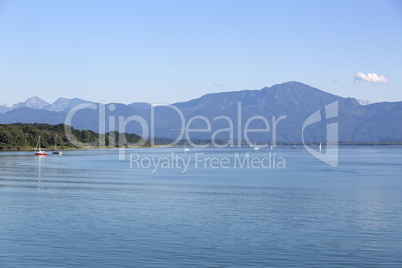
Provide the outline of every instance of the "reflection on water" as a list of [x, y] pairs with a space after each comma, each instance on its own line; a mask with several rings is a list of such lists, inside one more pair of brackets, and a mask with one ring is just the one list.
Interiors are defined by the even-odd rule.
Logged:
[[41, 161], [44, 156], [36, 156], [36, 158], [38, 162], [38, 184], [40, 188], [43, 188], [43, 185], [41, 185]]
[[[116, 150], [69, 151], [61, 156], [34, 157], [31, 153], [0, 152], [0, 266], [10, 267], [29, 266], [95, 266], [99, 267], [122, 266], [263, 266], [307, 267], [316, 266], [401, 267], [402, 235], [400, 231], [402, 226], [401, 167], [402, 152], [397, 148], [358, 148], [346, 147], [341, 149], [340, 167], [332, 169], [300, 150], [276, 149], [277, 154], [287, 159], [287, 170], [237, 169], [190, 169], [183, 175], [180, 170], [161, 170], [153, 174], [148, 170], [130, 169], [128, 161], [119, 161]], [[184, 155], [182, 149], [149, 149], [135, 149], [136, 153], [149, 156], [169, 156], [171, 150]], [[233, 158], [233, 150], [202, 150], [205, 155]], [[249, 152], [256, 156], [263, 156], [267, 151], [261, 150]], [[195, 153], [194, 149], [185, 156]]]

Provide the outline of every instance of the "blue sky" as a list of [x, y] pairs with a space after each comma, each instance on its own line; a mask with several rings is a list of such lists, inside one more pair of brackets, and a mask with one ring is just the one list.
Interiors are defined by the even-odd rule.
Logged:
[[[35, 95], [49, 102], [55, 101], [58, 97], [79, 98], [95, 101], [130, 103], [140, 101], [155, 103], [172, 103], [196, 98], [207, 93], [248, 89], [257, 89], [288, 81], [299, 81], [337, 95], [379, 101], [402, 101], [402, 1], [189, 1], [40, 1], [0, 1], [0, 101], [11, 105]], [[369, 73], [384, 77], [376, 83], [367, 77]], [[355, 83], [355, 75], [360, 71], [367, 79], [360, 78], [359, 83]]]

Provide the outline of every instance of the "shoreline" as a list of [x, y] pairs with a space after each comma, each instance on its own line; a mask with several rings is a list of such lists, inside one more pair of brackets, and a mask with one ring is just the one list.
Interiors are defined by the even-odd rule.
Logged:
[[[105, 146], [101, 147], [97, 146], [86, 147], [74, 148], [68, 147], [70, 148], [57, 148], [57, 151], [64, 151], [83, 150], [109, 149], [116, 149], [123, 148], [127, 149], [150, 148], [178, 148], [184, 146], [178, 145], [166, 145], [160, 144], [162, 145], [144, 146], [137, 146], [115, 147], [111, 147]], [[339, 147], [348, 146], [348, 147], [359, 146], [375, 147], [378, 146], [393, 146], [397, 147], [402, 146], [402, 142], [384, 142], [382, 143], [342, 143], [338, 144]], [[0, 152], [31, 152], [35, 151], [35, 148], [30, 148], [14, 147], [10, 147], [4, 148], [4, 147], [0, 149]], [[287, 143], [285, 144], [277, 144], [276, 148], [277, 147], [287, 147], [295, 145], [293, 144]], [[56, 151], [54, 148], [41, 148], [42, 151], [47, 152], [51, 152]], [[256, 144], [262, 148], [269, 148], [269, 145], [263, 144]], [[306, 145], [313, 146], [319, 145], [320, 144], [315, 142], [313, 143], [306, 143]], [[243, 144], [239, 147], [249, 147], [249, 144]], [[303, 143], [295, 143], [299, 146], [303, 146]], [[233, 147], [228, 146], [228, 148], [238, 147], [237, 145]], [[218, 148], [212, 147], [216, 149]]]
[[[179, 146], [163, 145], [155, 145], [153, 146], [134, 146], [118, 147], [114, 147], [102, 146], [104, 147], [94, 146], [89, 147], [71, 148], [72, 147], [65, 148], [61, 147], [56, 150], [53, 149], [55, 148], [41, 148], [41, 150], [45, 152], [62, 151], [83, 150], [105, 149], [115, 149], [124, 148], [128, 149], [137, 148], [162, 148], [177, 147]], [[7, 149], [2, 148], [1, 150], [0, 148], [0, 152], [5, 151], [10, 151], [27, 152], [31, 152], [35, 151], [35, 148], [22, 148], [18, 149], [18, 147], [7, 147]]]

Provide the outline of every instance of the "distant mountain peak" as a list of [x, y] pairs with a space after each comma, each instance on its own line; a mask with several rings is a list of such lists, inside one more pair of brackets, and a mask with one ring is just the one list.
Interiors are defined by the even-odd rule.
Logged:
[[287, 81], [289, 82], [285, 82], [278, 84], [281, 85], [287, 85], [285, 84], [294, 85], [300, 85], [307, 86], [311, 87], [310, 86], [301, 82], [295, 81]]
[[36, 96], [33, 96], [29, 98], [26, 101], [26, 103], [33, 104], [39, 103], [42, 104], [49, 104], [49, 103], [40, 98]]
[[0, 106], [7, 107], [9, 107], [7, 104], [0, 102]]
[[301, 82], [295, 81], [287, 81], [289, 82], [285, 82], [278, 84], [273, 85], [270, 87], [275, 87], [279, 86], [283, 87], [288, 86], [294, 88], [295, 86], [298, 87], [313, 88], [312, 86], [305, 84]]
[[36, 96], [33, 96], [29, 98], [28, 97], [27, 101], [30, 100], [40, 100], [44, 101], [42, 99]]
[[357, 102], [361, 105], [363, 106], [368, 105], [374, 103], [370, 100], [357, 99]]
[[85, 103], [90, 102], [78, 98], [68, 99], [69, 98], [59, 97], [55, 102], [44, 107], [44, 109], [51, 111], [58, 111], [56, 112], [67, 110], [65, 109], [70, 109], [74, 106], [83, 103]]
[[6, 112], [10, 110], [10, 108], [7, 104], [0, 102], [0, 113], [2, 113]]
[[36, 96], [34, 96], [29, 98], [24, 102], [21, 102], [16, 104], [11, 107], [11, 109], [14, 109], [23, 107], [27, 107], [35, 109], [41, 109], [50, 104]]
[[63, 101], [67, 101], [72, 100], [67, 98], [61, 97], [60, 97], [54, 102]]

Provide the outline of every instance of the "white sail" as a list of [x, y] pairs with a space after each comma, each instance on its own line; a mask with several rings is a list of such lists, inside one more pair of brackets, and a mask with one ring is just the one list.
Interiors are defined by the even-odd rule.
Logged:
[[187, 142], [185, 142], [185, 146], [184, 151], [189, 151], [191, 149], [187, 148]]

